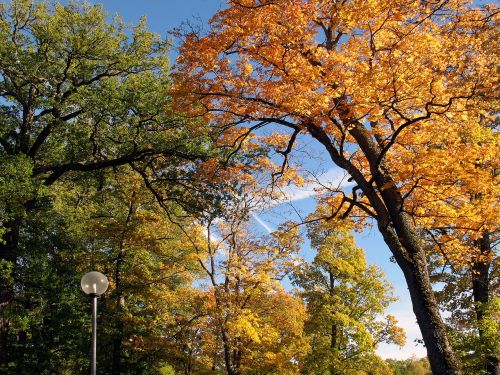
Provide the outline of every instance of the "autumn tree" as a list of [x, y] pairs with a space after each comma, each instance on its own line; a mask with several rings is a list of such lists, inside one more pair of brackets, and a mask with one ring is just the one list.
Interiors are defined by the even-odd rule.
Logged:
[[[496, 201], [498, 194], [498, 136], [490, 130], [495, 126], [491, 120], [481, 115], [480, 126], [475, 131], [441, 137], [433, 134], [429, 134], [433, 139], [426, 151], [421, 146], [413, 147], [413, 152], [417, 152], [420, 160], [427, 154], [439, 155], [439, 159], [443, 161], [439, 168], [429, 174], [425, 188], [413, 195], [408, 205], [413, 215], [420, 224], [422, 236], [429, 255], [433, 281], [445, 286], [437, 296], [442, 307], [454, 316], [450, 321], [454, 330], [464, 333], [464, 327], [460, 328], [459, 320], [471, 329], [466, 336], [477, 338], [475, 345], [469, 340], [459, 344], [455, 335], [453, 342], [458, 344], [457, 349], [463, 359], [466, 369], [470, 369], [472, 357], [476, 367], [472, 372], [477, 372], [480, 367], [490, 374], [497, 374], [500, 369], [498, 354], [491, 350], [492, 338], [482, 327], [491, 323], [491, 317], [488, 312], [498, 290], [496, 279], [497, 248], [499, 229], [497, 216]], [[474, 356], [464, 353], [465, 342], [469, 344]], [[450, 198], [435, 199], [445, 192]], [[450, 144], [461, 145], [450, 149]], [[468, 317], [463, 321], [465, 310]], [[442, 158], [444, 152], [449, 158]]]
[[[62, 196], [65, 203], [62, 207], [67, 214], [80, 222], [75, 225], [85, 228], [82, 234], [87, 242], [88, 250], [79, 251], [80, 266], [75, 273], [84, 274], [92, 263], [109, 277], [111, 286], [103, 301], [102, 314], [103, 346], [109, 345], [110, 351], [102, 351], [102, 366], [115, 375], [142, 372], [151, 373], [169, 358], [169, 347], [165, 339], [165, 327], [175, 321], [175, 310], [191, 299], [190, 294], [197, 294], [190, 285], [200, 274], [199, 266], [190, 256], [194, 249], [189, 243], [184, 241], [184, 234], [176, 224], [170, 222], [163, 209], [143, 183], [142, 176], [135, 174], [130, 168], [122, 167], [107, 178], [105, 185], [98, 189], [84, 189], [73, 186]], [[170, 212], [183, 210], [171, 203]], [[193, 221], [185, 218], [182, 225], [189, 227]]]
[[499, 332], [500, 318], [498, 314], [498, 293], [499, 287], [498, 282], [499, 278], [498, 257], [494, 257], [489, 261], [481, 261], [481, 266], [487, 268], [488, 276], [486, 280], [488, 294], [486, 302], [478, 302], [474, 289], [474, 279], [479, 276], [475, 268], [479, 265], [473, 262], [468, 266], [457, 267], [451, 263], [442, 262], [440, 256], [431, 253], [430, 261], [432, 281], [439, 285], [436, 295], [442, 310], [447, 311], [449, 315], [445, 320], [449, 328], [451, 343], [462, 359], [464, 372], [468, 374], [497, 374], [499, 354], [498, 350], [500, 337]]
[[[405, 160], [398, 172], [410, 179], [417, 189], [407, 199], [407, 208], [418, 223], [420, 235], [428, 252], [433, 281], [446, 284], [444, 292], [437, 295], [442, 307], [458, 317], [464, 311], [462, 307], [468, 306], [468, 327], [473, 329], [472, 336], [476, 335], [483, 344], [473, 345], [476, 359], [482, 361], [479, 367], [487, 369], [487, 373], [496, 374], [499, 370], [499, 358], [487, 348], [492, 341], [479, 327], [483, 325], [483, 319], [490, 320], [486, 313], [496, 293], [495, 268], [499, 228], [497, 216], [496, 202], [498, 194], [498, 137], [494, 130], [497, 122], [495, 104], [496, 99], [482, 96], [479, 104], [470, 102], [469, 106], [483, 107], [476, 126], [443, 136], [431, 128], [409, 147], [398, 156]], [[429, 169], [424, 182], [417, 183], [417, 176], [422, 176], [426, 163], [418, 161], [440, 159], [440, 166]], [[463, 352], [463, 348], [460, 344], [457, 349], [469, 368], [471, 356]], [[460, 331], [459, 326], [456, 319], [452, 326]]]
[[189, 335], [189, 348], [195, 349], [193, 359], [199, 361], [197, 371], [193, 365], [193, 373], [213, 373], [217, 371], [231, 375], [250, 374], [299, 374], [298, 364], [307, 348], [307, 343], [303, 335], [303, 323], [306, 316], [302, 300], [286, 292], [280, 282], [294, 267], [300, 242], [297, 232], [286, 225], [272, 234], [270, 238], [259, 238], [245, 230], [246, 207], [238, 205], [232, 221], [207, 222], [207, 232], [209, 241], [202, 246], [198, 245], [197, 258], [206, 275], [206, 284], [204, 294], [204, 302], [200, 307], [200, 314], [195, 317], [187, 317], [191, 322], [191, 331], [196, 330], [197, 336]]
[[[483, 325], [483, 318], [489, 319], [485, 314], [495, 294], [496, 245], [498, 241], [499, 225], [497, 217], [498, 177], [498, 136], [494, 129], [497, 125], [497, 98], [481, 95], [479, 99], [469, 101], [469, 108], [476, 107], [481, 108], [477, 124], [453, 133], [449, 132], [445, 135], [437, 133], [438, 129], [427, 129], [426, 135], [418, 135], [408, 148], [399, 152], [399, 157], [404, 160], [398, 171], [405, 178], [411, 180], [416, 189], [407, 199], [407, 209], [418, 223], [420, 235], [429, 254], [434, 281], [448, 283], [447, 292], [439, 294], [441, 305], [451, 307], [455, 298], [457, 305], [472, 303], [473, 311], [469, 318], [480, 340], [485, 339], [485, 345], [477, 345], [476, 348], [486, 348], [491, 340], [478, 327]], [[497, 355], [482, 353], [479, 349], [475, 354], [483, 359], [481, 367], [488, 368], [487, 373], [495, 374], [500, 370]], [[428, 164], [421, 160], [440, 160], [439, 167], [428, 168]], [[462, 354], [464, 361], [469, 362], [470, 356]], [[425, 168], [429, 169], [425, 176], [425, 183], [423, 176]], [[484, 45], [488, 46], [493, 41], [486, 41]], [[450, 312], [455, 313], [453, 307]]]
[[[410, 201], [424, 191], [439, 165], [451, 166], [445, 150], [457, 150], [457, 142], [435, 144], [429, 137], [456, 137], [483, 131], [489, 138], [492, 130], [481, 125], [482, 118], [491, 114], [497, 77], [491, 40], [497, 40], [498, 12], [493, 6], [476, 9], [461, 1], [411, 2], [385, 1], [353, 1], [233, 0], [213, 17], [207, 35], [186, 32], [178, 64], [177, 91], [186, 104], [196, 101], [203, 103], [195, 113], [211, 121], [216, 131], [239, 135], [231, 137], [231, 142], [245, 143], [247, 135], [269, 124], [289, 135], [289, 142], [285, 148], [276, 150], [284, 156], [283, 166], [287, 167], [289, 154], [300, 137], [311, 137], [322, 147], [327, 158], [348, 173], [355, 186], [349, 194], [339, 191], [332, 203], [331, 216], [349, 216], [355, 208], [374, 221], [405, 277], [432, 369], [435, 374], [460, 374], [460, 365], [451, 347], [431, 285], [421, 234], [430, 223], [417, 220]], [[453, 187], [460, 186], [462, 180], [484, 182], [473, 167], [474, 160], [466, 159], [453, 183]], [[434, 191], [435, 201], [453, 202], [453, 189]], [[471, 152], [478, 152], [478, 143], [471, 142]], [[418, 150], [427, 150], [423, 159], [419, 158]], [[436, 155], [447, 159], [443, 163]]]
[[311, 264], [304, 263], [294, 274], [294, 283], [301, 288], [300, 294], [306, 303], [308, 315], [305, 326], [305, 331], [310, 341], [311, 348], [305, 361], [303, 373], [312, 374], [357, 374], [361, 371], [377, 374], [384, 374], [388, 371], [386, 363], [374, 352], [380, 342], [404, 344], [405, 338], [403, 330], [396, 325], [397, 322], [393, 316], [383, 316], [385, 308], [396, 299], [392, 296], [390, 285], [383, 279], [383, 273], [375, 265], [367, 265], [363, 250], [355, 245], [353, 236], [349, 234], [349, 227], [346, 223], [316, 222], [309, 223], [308, 232], [312, 247], [318, 252]]

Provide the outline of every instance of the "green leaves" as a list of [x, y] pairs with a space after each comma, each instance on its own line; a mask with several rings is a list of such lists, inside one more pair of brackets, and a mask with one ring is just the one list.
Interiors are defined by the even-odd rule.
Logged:
[[40, 186], [36, 182], [32, 181], [31, 177], [33, 166], [33, 162], [23, 155], [4, 156], [0, 162], [0, 211], [2, 215], [0, 222], [4, 224], [8, 219], [23, 214], [24, 210], [23, 205], [39, 192]]
[[[117, 17], [111, 24], [101, 6], [71, 0], [68, 4], [15, 0], [0, 7], [0, 236], [0, 264], [2, 275], [0, 294], [1, 318], [10, 323], [10, 329], [0, 330], [0, 362], [8, 362], [14, 371], [29, 373], [82, 373], [86, 363], [74, 356], [87, 350], [87, 336], [81, 333], [88, 322], [86, 301], [78, 288], [78, 275], [92, 268], [106, 272], [115, 285], [103, 307], [116, 320], [102, 324], [112, 338], [123, 337], [123, 356], [130, 355], [129, 366], [142, 362], [141, 372], [155, 361], [142, 358], [141, 351], [153, 352], [172, 317], [165, 307], [177, 298], [177, 288], [186, 289], [197, 271], [194, 262], [185, 259], [191, 250], [180, 239], [182, 231], [167, 220], [169, 214], [187, 227], [192, 223], [188, 216], [210, 207], [212, 197], [224, 197], [223, 189], [199, 176], [199, 163], [218, 154], [210, 152], [211, 142], [204, 124], [188, 121], [171, 109], [168, 41], [149, 31], [144, 18], [135, 26], [127, 26]], [[125, 307], [116, 303], [124, 297]]]
[[356, 246], [353, 238], [349, 233], [349, 227], [341, 222], [313, 221], [308, 227], [308, 235], [317, 253], [311, 265], [303, 264], [293, 276], [294, 284], [302, 288], [300, 294], [306, 303], [309, 316], [305, 328], [311, 344], [311, 349], [304, 365], [309, 374], [356, 374], [360, 370], [383, 371], [385, 364], [374, 352], [379, 342], [390, 342], [404, 345], [405, 335], [402, 329], [398, 327], [395, 318], [391, 316], [384, 317], [383, 314], [388, 305], [395, 300], [391, 292], [391, 286], [384, 280], [381, 272], [375, 265], [367, 265], [363, 250]]
[[24, 154], [34, 161], [33, 175], [49, 186], [67, 173], [74, 171], [90, 171], [127, 164], [163, 156], [171, 159], [171, 166], [177, 167], [204, 157], [207, 138], [196, 124], [197, 137], [188, 136], [190, 124], [174, 114], [170, 109], [168, 42], [148, 30], [145, 18], [135, 27], [127, 27], [118, 19], [109, 24], [101, 6], [72, 2], [64, 6], [60, 4], [33, 3], [19, 0], [2, 9], [0, 36], [0, 95], [5, 103], [0, 112], [0, 153], [11, 155]]

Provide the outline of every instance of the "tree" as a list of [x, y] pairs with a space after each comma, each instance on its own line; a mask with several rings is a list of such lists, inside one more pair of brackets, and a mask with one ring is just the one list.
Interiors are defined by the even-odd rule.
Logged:
[[429, 364], [426, 358], [419, 359], [415, 358], [411, 358], [404, 360], [398, 360], [390, 359], [386, 360], [392, 370], [395, 375], [426, 375], [431, 374]]
[[[16, 269], [16, 297], [11, 306], [6, 362], [0, 368], [7, 373], [73, 374], [87, 372], [88, 358], [81, 354], [88, 352], [90, 335], [90, 300], [82, 293], [79, 282], [81, 275], [94, 268], [108, 275], [110, 286], [99, 305], [99, 364], [106, 373], [121, 374], [139, 373], [152, 374], [172, 359], [167, 327], [175, 322], [175, 311], [188, 308], [197, 292], [190, 284], [200, 273], [199, 265], [190, 256], [193, 248], [183, 240], [184, 233], [164, 215], [164, 211], [142, 182], [142, 178], [129, 168], [123, 166], [96, 179], [85, 178], [85, 184], [80, 178], [66, 179], [64, 184], [58, 184], [53, 202], [28, 217], [20, 238], [23, 251], [18, 257], [20, 264]], [[187, 228], [191, 222], [184, 218], [184, 224]]]
[[[498, 351], [500, 336], [498, 309], [498, 281], [498, 261], [497, 256], [486, 262], [484, 260], [473, 262], [468, 266], [458, 267], [441, 262], [439, 257], [434, 256], [430, 261], [432, 281], [441, 285], [437, 295], [441, 308], [449, 313], [449, 317], [445, 320], [449, 328], [451, 343], [462, 359], [465, 374], [496, 374], [499, 355]], [[478, 266], [486, 268], [488, 277], [486, 279], [487, 295], [482, 302], [478, 302], [473, 286], [475, 278], [479, 276], [477, 270]]]
[[[144, 185], [141, 176], [136, 174], [129, 168], [121, 167], [110, 176], [102, 188], [85, 192], [81, 189], [75, 196], [75, 185], [64, 194], [62, 199], [67, 201], [63, 208], [67, 215], [79, 221], [78, 226], [85, 228], [83, 235], [87, 244], [87, 250], [82, 249], [78, 255], [80, 262], [79, 274], [85, 273], [90, 264], [101, 265], [103, 271], [107, 274], [111, 284], [110, 290], [103, 299], [101, 328], [103, 332], [102, 347], [108, 345], [112, 349], [101, 353], [103, 368], [113, 375], [137, 373], [151, 373], [170, 358], [164, 328], [173, 322], [176, 309], [191, 299], [190, 294], [197, 294], [190, 285], [200, 274], [199, 266], [192, 258], [193, 247], [184, 241], [184, 233], [177, 225], [170, 222], [159, 204]], [[182, 224], [186, 227], [192, 226], [192, 220], [184, 219]], [[172, 204], [169, 211], [174, 212], [176, 208]]]
[[[408, 198], [406, 208], [418, 223], [422, 238], [431, 258], [431, 269], [438, 272], [432, 276], [435, 281], [454, 283], [455, 277], [462, 278], [460, 289], [468, 283], [475, 312], [470, 317], [475, 323], [477, 334], [482, 338], [483, 332], [479, 327], [490, 302], [495, 293], [494, 274], [495, 270], [496, 244], [500, 228], [497, 221], [496, 203], [498, 192], [498, 136], [494, 130], [498, 122], [497, 98], [481, 95], [479, 99], [469, 101], [468, 108], [481, 108], [478, 120], [474, 125], [468, 124], [468, 128], [445, 134], [438, 134], [434, 128], [427, 129], [425, 135], [418, 134], [418, 139], [408, 136], [408, 143], [412, 146], [399, 150], [399, 158], [404, 160], [397, 172], [402, 178], [411, 180], [416, 189]], [[500, 369], [499, 359], [490, 353], [481, 355], [483, 363], [480, 367], [488, 368], [487, 373], [496, 374]], [[440, 160], [439, 166], [431, 169], [422, 160]], [[450, 301], [451, 295], [443, 299], [441, 293], [439, 302]], [[429, 169], [425, 176], [425, 182], [419, 182], [424, 174], [423, 169]], [[453, 298], [462, 299], [465, 295], [457, 295]], [[450, 285], [448, 292], [452, 291], [456, 286]], [[461, 355], [464, 361], [468, 361], [468, 356]], [[444, 269], [446, 276], [441, 278]], [[485, 41], [486, 47], [491, 42]], [[486, 347], [479, 344], [477, 348]]]
[[308, 234], [311, 240], [311, 245], [317, 252], [312, 264], [304, 263], [294, 274], [294, 283], [301, 288], [300, 294], [306, 303], [308, 315], [305, 326], [305, 331], [310, 341], [311, 349], [306, 359], [303, 373], [312, 374], [357, 374], [361, 371], [377, 374], [387, 373], [387, 367], [382, 359], [376, 355], [375, 350], [380, 342], [404, 344], [405, 338], [403, 330], [397, 326], [394, 316], [381, 316], [390, 303], [395, 300], [391, 293], [391, 286], [382, 279], [383, 275], [375, 265], [367, 266], [363, 250], [356, 246], [346, 223], [315, 222], [309, 225]]
[[[494, 340], [482, 330], [483, 319], [490, 320], [486, 313], [498, 287], [495, 282], [496, 246], [499, 230], [495, 204], [498, 188], [497, 135], [490, 130], [494, 125], [482, 120], [480, 127], [474, 135], [469, 133], [449, 135], [445, 138], [431, 134], [433, 150], [429, 147], [427, 151], [413, 147], [418, 153], [418, 159], [425, 159], [426, 152], [441, 155], [445, 152], [454, 158], [439, 158], [443, 161], [438, 171], [428, 176], [429, 181], [421, 191], [413, 196], [409, 208], [423, 228], [422, 235], [429, 254], [433, 281], [447, 284], [437, 298], [442, 307], [457, 317], [467, 310], [467, 326], [474, 331], [468, 333], [480, 340], [469, 348], [475, 352], [475, 368], [472, 372], [477, 372], [479, 368], [484, 368], [488, 374], [497, 374], [500, 369], [498, 354], [488, 348]], [[465, 354], [461, 343], [457, 347], [467, 370], [470, 366], [471, 355]], [[436, 199], [444, 190], [449, 199]], [[453, 143], [461, 146], [454, 151], [448, 146]], [[456, 320], [452, 326], [460, 332], [459, 325]], [[474, 173], [463, 173], [464, 168]], [[479, 358], [482, 363], [476, 363]]]
[[1, 313], [8, 323], [8, 333], [5, 338], [0, 369], [1, 374], [28, 374], [32, 373], [49, 374], [53, 373], [70, 374], [86, 372], [88, 365], [87, 356], [75, 355], [79, 353], [88, 353], [88, 331], [82, 329], [90, 325], [88, 299], [82, 294], [79, 284], [81, 273], [77, 271], [80, 264], [74, 255], [79, 249], [85, 248], [84, 240], [73, 231], [68, 231], [68, 224], [63, 216], [47, 204], [25, 219], [23, 228], [20, 232], [19, 241], [23, 244], [22, 250], [18, 255], [16, 267], [4, 275], [12, 277], [6, 287], [15, 287], [15, 295], [8, 305], [2, 307]]
[[[228, 8], [220, 11], [213, 17], [208, 35], [186, 32], [178, 64], [177, 91], [186, 104], [196, 100], [202, 103], [195, 113], [204, 116], [223, 134], [238, 134], [237, 143], [246, 143], [245, 135], [272, 123], [289, 136], [288, 146], [277, 151], [284, 156], [283, 168], [287, 167], [288, 157], [299, 137], [308, 136], [316, 140], [334, 164], [346, 171], [355, 185], [350, 195], [339, 192], [340, 197], [332, 200], [332, 216], [347, 216], [355, 210], [374, 221], [405, 277], [434, 374], [460, 374], [460, 365], [451, 347], [430, 282], [424, 247], [420, 235], [426, 224], [418, 221], [409, 206], [415, 192], [426, 188], [427, 174], [442, 162], [428, 153], [424, 166], [405, 178], [399, 171], [423, 161], [414, 156], [408, 160], [399, 156], [411, 154], [413, 146], [422, 144], [432, 148], [428, 135], [474, 134], [481, 126], [481, 117], [490, 113], [495, 84], [494, 50], [490, 41], [497, 39], [498, 13], [495, 8], [474, 9], [459, 1], [422, 2], [372, 1], [296, 1], [232, 0]], [[460, 175], [474, 178], [475, 170], [462, 167]], [[441, 191], [436, 200], [452, 200], [446, 191]], [[447, 144], [446, 148], [453, 149], [455, 144]]]
[[78, 175], [94, 176], [98, 181], [103, 170], [128, 165], [148, 182], [154, 177], [157, 198], [165, 203], [176, 201], [177, 207], [184, 206], [182, 212], [193, 211], [206, 199], [215, 202], [220, 191], [195, 188], [196, 164], [207, 159], [210, 140], [205, 136], [202, 124], [192, 125], [176, 116], [170, 109], [167, 42], [147, 30], [145, 19], [133, 28], [125, 27], [119, 19], [109, 24], [101, 6], [70, 2], [67, 6], [27, 0], [16, 0], [0, 6], [0, 207], [0, 266], [3, 273], [0, 295], [0, 361], [7, 363], [9, 327], [18, 291], [24, 289], [20, 278], [29, 249], [24, 241], [29, 238], [34, 218], [53, 203], [59, 184]]
[[246, 207], [238, 206], [230, 222], [207, 222], [208, 243], [198, 246], [198, 261], [205, 272], [207, 285], [203, 294], [204, 300], [196, 316], [188, 316], [184, 320], [196, 335], [185, 335], [184, 346], [190, 349], [191, 360], [199, 362], [190, 368], [194, 373], [226, 373], [230, 375], [259, 374], [298, 374], [300, 361], [307, 348], [307, 343], [303, 335], [303, 324], [305, 317], [305, 310], [302, 301], [285, 291], [279, 281], [288, 273], [294, 265], [296, 253], [299, 249], [300, 238], [297, 237], [297, 231], [286, 226], [271, 234], [271, 238], [257, 238], [244, 230]]

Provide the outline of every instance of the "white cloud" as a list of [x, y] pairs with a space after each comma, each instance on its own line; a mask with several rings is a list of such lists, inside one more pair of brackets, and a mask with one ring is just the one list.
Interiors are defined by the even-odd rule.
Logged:
[[348, 176], [341, 168], [336, 167], [328, 170], [324, 173], [308, 177], [312, 182], [308, 183], [301, 187], [294, 185], [292, 185], [282, 189], [283, 197], [283, 202], [292, 202], [313, 197], [318, 193], [329, 190], [342, 189], [353, 185], [353, 182], [348, 182]]
[[[281, 189], [281, 196], [279, 199], [271, 200], [265, 207], [261, 207], [261, 212], [286, 203], [288, 204], [313, 197], [317, 194], [328, 190], [343, 189], [353, 185], [353, 182], [348, 182], [348, 175], [341, 169], [336, 167], [330, 169], [325, 172], [314, 175], [310, 173], [306, 177], [310, 182], [305, 184], [302, 186], [291, 185]], [[268, 233], [272, 233], [273, 230], [269, 224], [261, 219], [255, 211], [252, 214], [253, 219]]]
[[426, 348], [421, 344], [416, 344], [415, 339], [421, 340], [422, 337], [415, 316], [411, 310], [411, 306], [408, 306], [410, 310], [394, 310], [389, 312], [398, 319], [398, 326], [404, 329], [406, 333], [406, 343], [403, 347], [393, 344], [380, 344], [376, 351], [383, 359], [391, 358], [394, 359], [407, 359], [412, 357], [421, 358], [427, 356]]

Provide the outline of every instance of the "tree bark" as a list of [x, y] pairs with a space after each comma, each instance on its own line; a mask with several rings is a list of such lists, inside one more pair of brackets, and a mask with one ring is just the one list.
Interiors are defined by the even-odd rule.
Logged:
[[[12, 287], [7, 281], [12, 275], [2, 275], [2, 277], [6, 279], [6, 284], [0, 286], [0, 364], [6, 364], [9, 357], [9, 336], [10, 320], [7, 311], [14, 298], [14, 292]], [[0, 260], [8, 262], [15, 266], [19, 244], [19, 236], [21, 224], [21, 219], [15, 219], [6, 222], [4, 226], [6, 229], [2, 239], [4, 243], [0, 243]]]
[[[481, 324], [484, 318], [484, 308], [489, 304], [489, 293], [490, 271], [491, 263], [488, 259], [491, 253], [491, 240], [488, 233], [484, 233], [482, 237], [476, 242], [481, 255], [484, 259], [479, 258], [472, 264], [472, 286], [474, 305], [478, 327], [479, 336], [481, 341], [485, 341], [484, 332], [481, 326]], [[496, 356], [486, 355], [485, 360], [485, 367], [487, 375], [500, 375], [500, 361]]]
[[[434, 375], [456, 375], [461, 374], [460, 366], [448, 339], [444, 323], [441, 317], [438, 304], [433, 291], [428, 269], [425, 252], [421, 245], [415, 228], [408, 215], [401, 211], [400, 207], [396, 208], [392, 200], [392, 196], [400, 197], [394, 188], [389, 188], [386, 194], [382, 194], [385, 204], [388, 209], [391, 225], [384, 225], [379, 221], [378, 227], [398, 264], [403, 272], [410, 295], [414, 312], [426, 347], [429, 360]], [[381, 183], [387, 184], [382, 178]]]
[[[122, 338], [121, 334], [119, 335], [113, 339], [113, 344], [112, 365], [112, 374], [115, 375], [120, 375], [121, 373], [121, 358], [122, 342]], [[121, 322], [117, 323], [117, 328], [118, 330], [123, 329], [123, 325]]]
[[222, 322], [220, 322], [220, 328], [224, 351], [224, 355], [226, 370], [228, 375], [238, 375], [238, 374], [234, 368], [233, 364], [231, 360], [231, 348], [229, 343], [229, 339], [227, 336], [227, 334]]
[[[115, 327], [117, 332], [113, 340], [112, 365], [112, 375], [121, 375], [121, 355], [123, 339], [123, 330], [124, 328], [121, 316], [118, 316]], [[121, 292], [118, 292], [117, 301], [117, 310], [120, 314], [122, 312], [125, 305], [125, 299]], [[116, 285], [117, 289], [119, 286], [118, 279]]]
[[[121, 356], [123, 337], [123, 326], [122, 317], [118, 315], [116, 322], [116, 333], [113, 339], [112, 366], [112, 375], [121, 375]], [[124, 261], [124, 250], [120, 248], [120, 252], [118, 256], [116, 261], [115, 276], [116, 289], [117, 293], [116, 299], [117, 313], [120, 314], [123, 310], [125, 306], [125, 297], [123, 296], [122, 289], [121, 268]]]
[[[378, 228], [404, 275], [409, 290], [414, 312], [426, 347], [433, 374], [438, 375], [461, 375], [461, 370], [448, 339], [444, 324], [441, 318], [438, 305], [432, 289], [425, 254], [418, 237], [416, 229], [408, 214], [404, 213], [404, 200], [388, 170], [384, 165], [382, 151], [380, 147], [363, 125], [348, 118], [348, 111], [342, 114], [341, 103], [339, 103], [340, 114], [344, 124], [353, 124], [349, 131], [356, 141], [370, 166], [371, 179], [368, 181], [358, 168], [342, 155], [342, 150], [338, 150], [328, 135], [322, 128], [310, 123], [306, 124], [309, 133], [324, 146], [330, 157], [335, 164], [348, 172], [369, 201], [373, 213], [372, 217], [377, 221]], [[352, 200], [357, 200], [353, 195]]]
[[397, 262], [403, 272], [409, 291], [413, 309], [415, 315], [425, 344], [429, 360], [433, 374], [441, 375], [461, 374], [459, 364], [455, 357], [451, 346], [448, 340], [445, 326], [440, 314], [438, 305], [433, 292], [426, 261], [425, 252], [421, 249], [412, 253], [404, 252], [400, 245], [396, 234], [390, 230], [381, 229], [382, 234]]

